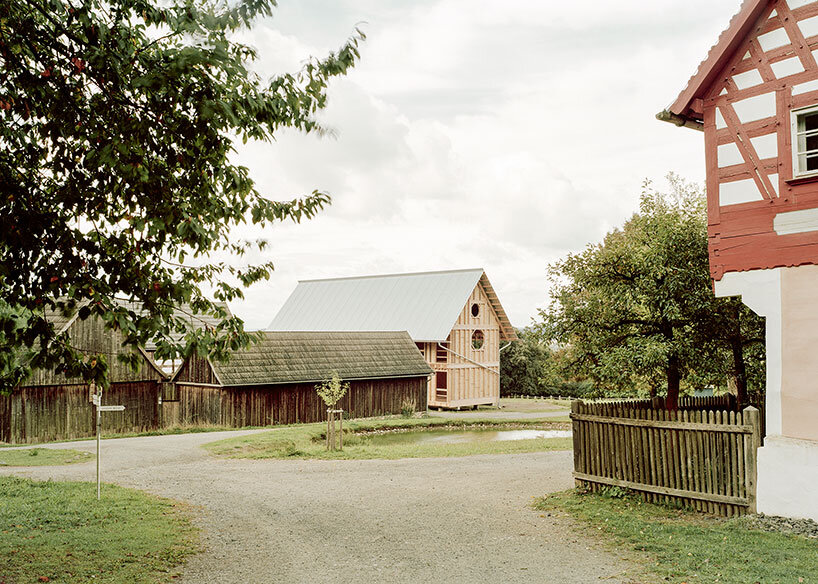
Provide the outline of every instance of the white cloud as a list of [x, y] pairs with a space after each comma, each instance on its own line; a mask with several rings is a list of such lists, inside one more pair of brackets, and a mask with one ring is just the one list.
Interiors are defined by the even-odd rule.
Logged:
[[676, 96], [738, 6], [738, 1], [718, 7], [700, 0], [553, 3], [532, 0], [501, 3], [467, 0], [425, 0], [421, 2], [350, 0], [331, 3], [306, 0], [282, 3], [274, 21], [262, 23], [246, 40], [260, 49], [257, 69], [267, 75], [296, 68], [310, 55], [320, 56], [341, 44], [358, 21], [367, 21], [362, 63], [347, 77], [334, 82], [323, 121], [337, 130], [337, 139], [323, 139], [284, 132], [274, 144], [252, 144], [240, 149], [239, 161], [249, 166], [262, 192], [282, 199], [320, 189], [330, 191], [335, 203], [318, 218], [300, 225], [280, 225], [264, 234], [272, 243], [268, 255], [278, 266], [272, 280], [249, 290], [245, 302], [232, 307], [252, 327], [265, 327], [300, 278], [484, 266], [515, 325], [524, 325], [547, 301], [546, 264], [601, 238], [635, 210], [643, 178], [659, 179], [670, 169], [699, 183], [704, 179], [702, 134], [658, 122], [652, 116]]

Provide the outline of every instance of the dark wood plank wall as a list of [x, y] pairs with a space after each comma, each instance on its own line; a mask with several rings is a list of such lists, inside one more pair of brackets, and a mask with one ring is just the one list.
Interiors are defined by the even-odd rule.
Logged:
[[211, 385], [219, 384], [211, 366], [207, 359], [195, 356], [185, 360], [179, 371], [174, 377], [174, 381], [188, 383]]
[[[159, 405], [160, 384], [154, 381], [115, 383], [103, 394], [103, 405], [126, 405], [125, 411], [103, 413], [103, 433], [140, 432], [176, 426], [202, 426], [215, 425], [235, 427], [317, 422], [326, 420], [326, 407], [318, 396], [312, 383], [225, 388], [178, 384], [178, 401], [166, 401]], [[10, 396], [0, 397], [0, 440], [12, 443], [30, 443], [92, 437], [95, 433], [95, 413], [89, 400], [88, 387], [81, 384], [45, 387], [25, 387]], [[350, 381], [350, 391], [338, 405], [353, 417], [368, 417], [400, 413], [403, 402], [414, 402], [416, 410], [426, 410], [426, 377], [360, 381]]]
[[0, 394], [0, 441], [8, 443], [11, 441], [11, 431], [12, 425], [11, 421], [12, 407], [12, 399], [11, 395]]
[[[87, 385], [57, 385], [49, 386], [23, 387], [10, 395], [0, 398], [0, 439], [12, 443], [30, 443], [76, 439], [95, 436], [95, 410], [89, 399], [89, 391]], [[115, 383], [104, 393], [102, 403], [108, 405], [121, 404], [127, 406], [124, 412], [105, 412], [102, 418], [102, 432], [107, 433], [138, 432], [160, 428], [158, 397], [160, 388], [156, 381]]]
[[[317, 422], [326, 420], [326, 407], [316, 393], [314, 383], [291, 384], [222, 388], [192, 385], [178, 385], [179, 402], [163, 402], [163, 426], [219, 425], [235, 427]], [[426, 377], [360, 381], [350, 381], [350, 390], [338, 405], [353, 417], [368, 417], [400, 413], [404, 401], [414, 402], [417, 410], [426, 410]]]
[[[120, 331], [106, 329], [102, 320], [97, 317], [90, 317], [83, 321], [77, 319], [69, 328], [69, 335], [74, 346], [88, 354], [105, 354], [109, 367], [109, 379], [113, 382], [125, 382], [149, 380], [160, 380], [162, 375], [145, 355], [139, 352], [140, 362], [136, 371], [118, 360], [117, 355], [123, 351], [122, 342], [124, 337]], [[33, 372], [31, 376], [26, 382], [26, 386], [58, 386], [74, 384], [80, 384], [81, 380], [74, 378], [69, 378], [52, 370], [37, 369]]]
[[[176, 411], [174, 416], [169, 415], [163, 416], [165, 426], [174, 425], [189, 426], [222, 425], [221, 418], [221, 399], [223, 390], [218, 387], [212, 387], [189, 385], [178, 385], [178, 395], [179, 401], [171, 408]], [[163, 407], [168, 404], [163, 403]]]

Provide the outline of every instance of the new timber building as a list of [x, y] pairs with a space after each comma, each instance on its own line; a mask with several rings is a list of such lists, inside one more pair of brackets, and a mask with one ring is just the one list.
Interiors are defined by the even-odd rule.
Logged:
[[483, 269], [460, 270], [300, 281], [268, 328], [274, 331], [407, 331], [434, 372], [428, 383], [428, 406], [440, 408], [459, 408], [498, 404], [500, 394], [500, 345], [517, 339], [516, 334], [496, 294]]

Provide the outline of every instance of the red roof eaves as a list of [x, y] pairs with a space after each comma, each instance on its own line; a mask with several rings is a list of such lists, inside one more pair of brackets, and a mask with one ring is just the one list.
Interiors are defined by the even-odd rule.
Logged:
[[720, 36], [717, 42], [711, 49], [707, 57], [700, 65], [697, 71], [689, 81], [685, 88], [670, 107], [668, 111], [679, 116], [701, 120], [701, 112], [691, 111], [691, 106], [694, 100], [702, 98], [702, 94], [710, 87], [723, 68], [753, 27], [770, 0], [745, 0], [737, 14], [732, 18], [728, 27]]

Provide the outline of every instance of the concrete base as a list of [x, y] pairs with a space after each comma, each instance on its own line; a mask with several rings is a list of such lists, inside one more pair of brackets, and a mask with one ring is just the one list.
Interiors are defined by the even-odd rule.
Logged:
[[757, 505], [759, 513], [799, 518], [808, 518], [818, 521], [818, 442], [792, 439], [779, 436], [767, 436], [763, 447], [758, 450], [758, 468]]

